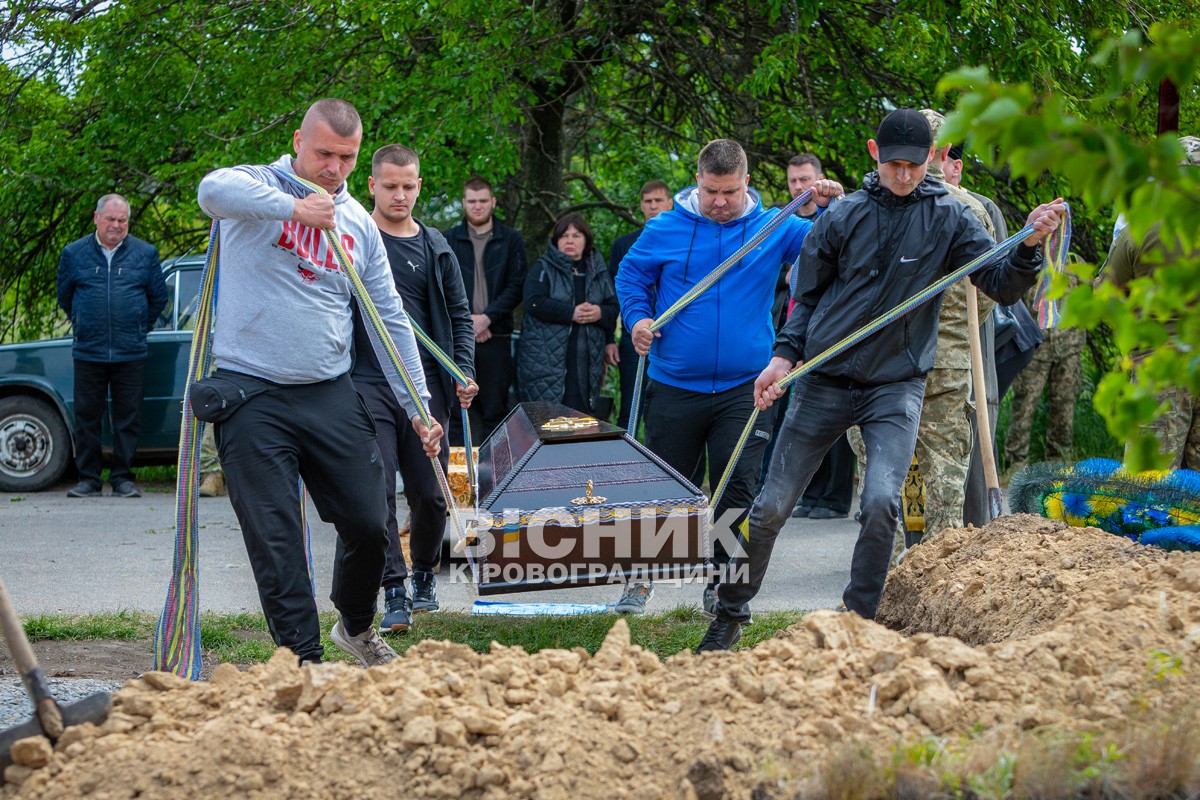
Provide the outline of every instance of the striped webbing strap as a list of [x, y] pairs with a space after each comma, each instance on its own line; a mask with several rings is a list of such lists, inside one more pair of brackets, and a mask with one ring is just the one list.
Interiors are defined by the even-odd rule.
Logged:
[[198, 516], [199, 444], [205, 425], [193, 417], [190, 390], [193, 383], [207, 375], [211, 364], [210, 333], [213, 319], [219, 242], [219, 223], [213, 222], [208, 249], [193, 317], [194, 327], [184, 394], [177, 466], [176, 497], [176, 536], [172, 574], [165, 603], [156, 626], [153, 648], [155, 670], [169, 672], [194, 680], [199, 679], [201, 667], [201, 647], [198, 617]]
[[[658, 332], [688, 305], [713, 286], [731, 269], [764, 241], [811, 199], [814, 190], [810, 189], [797, 196], [769, 221], [748, 241], [695, 284], [652, 322], [649, 329], [653, 333]], [[646, 356], [640, 356], [634, 384], [628, 425], [632, 435], [636, 436], [646, 361]]]
[[[323, 230], [325, 239], [340, 268], [348, 278], [351, 290], [362, 314], [366, 329], [378, 347], [386, 356], [388, 363], [401, 380], [405, 390], [411, 399], [423, 424], [430, 429], [436, 423], [428, 408], [421, 398], [411, 374], [400, 355], [383, 320], [339, 238], [333, 230]], [[431, 457], [431, 462], [446, 504], [454, 531], [459, 545], [465, 544], [465, 529], [445, 472], [437, 457]], [[297, 187], [321, 194], [329, 194], [323, 188], [288, 172], [272, 168], [272, 172], [282, 179]], [[446, 362], [453, 363], [443, 352]], [[464, 441], [468, 441], [464, 430]]]
[[[438, 346], [434, 340], [425, 333], [411, 317], [409, 321], [416, 338], [461, 387], [469, 386], [470, 380], [449, 355]], [[477, 485], [476, 476], [476, 469], [471, 438], [469, 413], [467, 408], [460, 406], [466, 466], [472, 501], [476, 496]]]
[[[1028, 225], [980, 256], [946, 275], [848, 335], [821, 353], [798, 366], [777, 382], [780, 388], [785, 388], [799, 378], [943, 292], [951, 285], [981, 268], [997, 262], [1024, 239], [1035, 231], [1033, 225]], [[1063, 272], [1071, 232], [1069, 206], [1062, 222], [1054, 232], [1043, 240], [1047, 271]], [[759, 410], [756, 404], [735, 446], [733, 453], [721, 478], [714, 490], [709, 506], [711, 519], [728, 483], [758, 416]]]
[[1069, 259], [1068, 254], [1072, 232], [1069, 212], [1062, 221], [1060, 228], [1064, 232], [1052, 242], [1047, 239], [1047, 261], [1050, 266], [1042, 274], [1033, 301], [1034, 311], [1038, 320], [1039, 327], [1044, 330], [1056, 327], [1060, 317], [1060, 313], [1057, 302], [1049, 298], [1049, 294], [1055, 275], [1062, 274]]

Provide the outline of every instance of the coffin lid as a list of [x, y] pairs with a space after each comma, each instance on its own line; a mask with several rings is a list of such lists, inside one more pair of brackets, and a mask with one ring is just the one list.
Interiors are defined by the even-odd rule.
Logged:
[[595, 507], [662, 505], [708, 505], [699, 490], [620, 427], [590, 417], [558, 403], [532, 402], [517, 405], [480, 448], [478, 476], [480, 507], [496, 512], [508, 509], [532, 510], [561, 507], [580, 509], [593, 505], [574, 502], [587, 496], [587, 481], [592, 481], [593, 498]]

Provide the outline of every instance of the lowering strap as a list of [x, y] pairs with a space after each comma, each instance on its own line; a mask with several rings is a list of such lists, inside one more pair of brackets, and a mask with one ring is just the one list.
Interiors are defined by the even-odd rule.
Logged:
[[[1024, 239], [1035, 231], [1032, 225], [1028, 225], [987, 252], [936, 281], [927, 287], [847, 336], [810, 360], [804, 362], [777, 382], [782, 390], [799, 378], [941, 293], [952, 284], [985, 266], [997, 262]], [[1044, 240], [1046, 272], [1063, 273], [1071, 230], [1069, 206], [1058, 228]], [[723, 494], [759, 413], [757, 404], [752, 411], [725, 470], [713, 493], [709, 506], [710, 521]]]
[[[193, 313], [194, 329], [184, 393], [177, 470], [176, 501], [176, 538], [172, 574], [163, 610], [156, 625], [153, 646], [154, 668], [194, 680], [199, 679], [202, 666], [202, 647], [198, 617], [199, 609], [198, 553], [199, 549], [198, 496], [200, 445], [206, 423], [197, 420], [192, 411], [190, 389], [194, 382], [208, 375], [211, 365], [211, 337], [215, 311], [218, 276], [220, 225], [214, 220], [200, 286]], [[303, 546], [310, 586], [315, 596], [315, 575], [312, 564], [311, 537], [306, 512], [306, 491], [302, 480], [297, 480]]]
[[[464, 388], [469, 385], [470, 380], [456, 363], [410, 317], [410, 324], [417, 339], [435, 359], [451, 376], [456, 383]], [[477, 489], [476, 476], [476, 469], [471, 439], [469, 415], [468, 409], [460, 406], [462, 421], [466, 464], [472, 505], [475, 501]]]
[[1069, 259], [1068, 253], [1072, 231], [1069, 210], [1059, 226], [1062, 234], [1053, 241], [1047, 240], [1047, 262], [1058, 265], [1057, 269], [1046, 269], [1042, 275], [1033, 300], [1034, 311], [1038, 320], [1039, 327], [1044, 330], [1056, 327], [1060, 317], [1058, 304], [1048, 296], [1054, 274], [1061, 274], [1065, 265]]

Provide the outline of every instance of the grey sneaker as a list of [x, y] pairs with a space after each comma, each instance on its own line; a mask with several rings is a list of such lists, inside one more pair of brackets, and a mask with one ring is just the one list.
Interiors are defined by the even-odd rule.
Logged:
[[398, 654], [382, 639], [378, 632], [373, 626], [357, 636], [350, 636], [346, 631], [341, 616], [330, 631], [330, 638], [339, 648], [356, 657], [367, 667], [376, 666], [389, 663], [398, 658]]
[[409, 631], [412, 621], [412, 600], [407, 596], [404, 586], [385, 589], [385, 600], [384, 613], [380, 623], [380, 630], [396, 633]]
[[617, 613], [640, 614], [645, 613], [647, 603], [653, 595], [653, 584], [647, 583], [628, 583], [625, 588], [619, 600], [613, 607], [613, 611]]
[[102, 496], [102, 484], [88, 480], [82, 480], [73, 487], [67, 493], [67, 497], [73, 498], [92, 497], [97, 497]]
[[412, 575], [412, 611], [420, 612], [438, 611], [440, 607], [436, 594], [436, 575], [430, 571], [413, 570]]
[[132, 498], [138, 498], [142, 496], [140, 491], [133, 481], [125, 480], [112, 485], [112, 494], [117, 497]]

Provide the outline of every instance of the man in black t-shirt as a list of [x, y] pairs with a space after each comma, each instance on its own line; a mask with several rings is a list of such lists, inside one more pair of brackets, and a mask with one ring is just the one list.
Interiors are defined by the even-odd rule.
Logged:
[[[422, 347], [422, 364], [430, 394], [430, 413], [446, 430], [455, 396], [462, 407], [469, 407], [479, 388], [474, 381], [474, 335], [468, 302], [458, 262], [442, 234], [412, 217], [421, 186], [418, 155], [409, 148], [393, 144], [375, 151], [368, 185], [375, 202], [372, 217], [380, 231], [397, 288], [408, 316], [472, 379], [467, 387], [456, 386], [448, 372]], [[387, 381], [384, 371], [373, 342], [356, 310], [352, 378], [375, 422], [378, 444], [387, 481], [388, 541], [384, 574], [385, 608], [380, 630], [398, 632], [409, 629], [413, 612], [438, 610], [435, 575], [439, 568], [447, 508], [434, 470]], [[412, 594], [405, 589], [408, 572], [398, 535], [395, 475], [398, 467], [411, 513], [410, 552], [412, 563]], [[444, 471], [448, 464], [448, 448], [444, 445], [439, 456]]]
[[[444, 231], [445, 237], [458, 260], [466, 293], [469, 300], [475, 340], [475, 364], [481, 387], [479, 395], [472, 407], [472, 440], [477, 444], [485, 440], [510, 411], [510, 390], [514, 377], [512, 342], [514, 331], [514, 311], [521, 305], [526, 272], [526, 253], [521, 233], [495, 218], [497, 202], [492, 186], [486, 179], [475, 175], [464, 183], [462, 201], [464, 218], [461, 223]], [[456, 444], [462, 444], [462, 432], [452, 419], [451, 437]]]
[[[634, 385], [638, 362], [638, 355], [634, 349], [631, 336], [623, 335], [619, 344], [616, 362], [619, 367], [621, 395], [621, 404], [618, 421], [619, 427], [628, 427]], [[673, 209], [672, 194], [669, 187], [664, 181], [655, 179], [647, 182], [642, 186], [640, 194], [640, 209], [646, 223], [662, 212]], [[614, 282], [619, 269], [619, 264], [643, 230], [639, 229], [616, 238], [611, 246], [609, 258], [609, 271]], [[630, 434], [636, 436], [636, 427]]]

